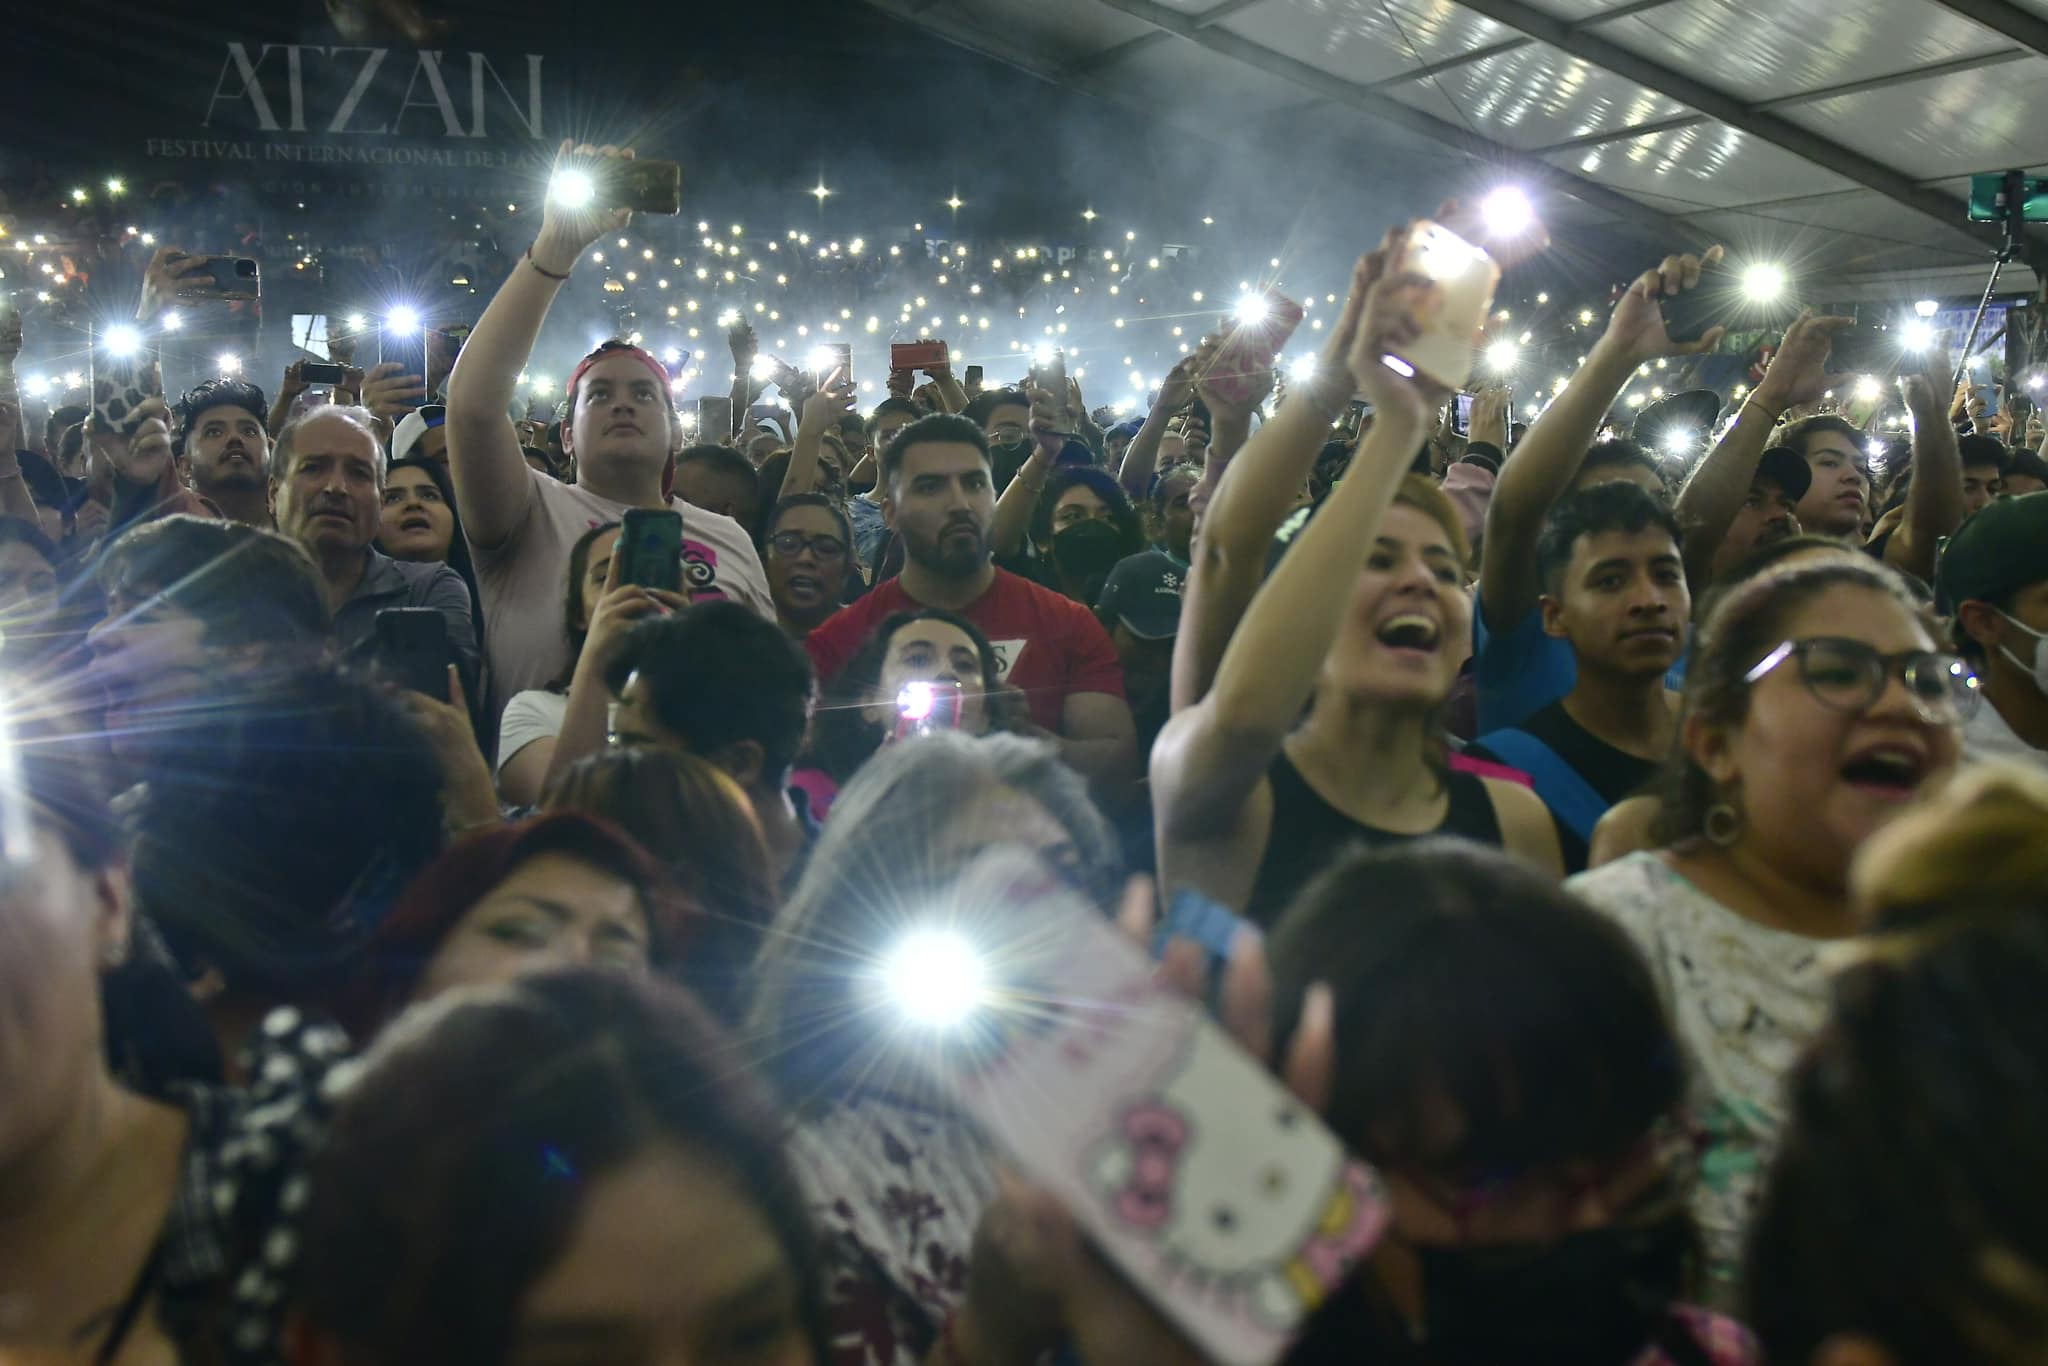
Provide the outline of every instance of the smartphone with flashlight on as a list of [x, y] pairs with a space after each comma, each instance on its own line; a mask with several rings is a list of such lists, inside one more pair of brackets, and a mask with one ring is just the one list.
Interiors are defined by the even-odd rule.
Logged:
[[1246, 407], [1260, 397], [1260, 376], [1270, 371], [1280, 352], [1305, 317], [1304, 309], [1296, 302], [1271, 289], [1261, 298], [1247, 300], [1239, 309], [1236, 322], [1218, 351], [1204, 384], [1227, 402]]
[[1067, 375], [1063, 348], [1050, 348], [1048, 359], [1035, 361], [1030, 370], [1030, 384], [1035, 388], [1044, 390], [1053, 396], [1055, 403], [1065, 404], [1067, 395]]
[[915, 680], [905, 684], [899, 691], [897, 699], [897, 718], [892, 737], [898, 741], [915, 736], [960, 729], [963, 692], [962, 684], [954, 680]]
[[852, 363], [852, 345], [844, 343], [829, 343], [821, 347], [826, 357], [826, 364], [817, 371], [814, 377], [814, 387], [822, 390], [835, 371], [841, 372], [843, 379], [850, 382], [853, 378]]
[[416, 321], [408, 327], [387, 319], [379, 324], [378, 333], [379, 357], [380, 363], [395, 363], [400, 367], [397, 374], [425, 377], [427, 373], [426, 329]]
[[674, 510], [644, 509], [628, 509], [623, 517], [620, 537], [614, 554], [624, 557], [620, 582], [675, 592], [682, 589], [682, 516]]
[[334, 386], [340, 384], [345, 377], [346, 369], [343, 365], [327, 362], [305, 361], [300, 364], [300, 378], [308, 386]]
[[670, 215], [680, 212], [680, 164], [674, 161], [634, 158], [605, 158], [563, 166], [555, 172], [550, 188], [550, 198], [570, 208], [627, 209], [635, 212]]
[[1282, 1356], [1308, 1316], [1374, 1249], [1389, 1217], [1386, 1193], [1374, 1171], [1350, 1156], [1321, 1120], [1203, 1013], [1159, 983], [1144, 952], [1110, 924], [1093, 903], [1029, 850], [1001, 844], [977, 856], [929, 906], [907, 909], [903, 937], [868, 972], [888, 1060], [921, 1069], [1036, 1183], [1056, 1195], [1102, 1253], [1209, 1357], [1228, 1366], [1267, 1366]]
[[144, 420], [138, 409], [145, 400], [162, 395], [160, 358], [143, 345], [139, 332], [129, 325], [107, 328], [89, 354], [94, 429], [130, 437]]
[[1488, 313], [1502, 270], [1487, 252], [1441, 225], [1424, 219], [1413, 227], [1400, 272], [1418, 274], [1437, 284], [1439, 292], [1434, 306], [1418, 320], [1421, 334], [1392, 353], [1397, 369], [1404, 367], [1452, 390], [1462, 389], [1474, 366], [1477, 339]]
[[698, 435], [699, 440], [720, 443], [728, 441], [733, 436], [733, 405], [729, 395], [712, 395], [700, 397], [697, 401]]

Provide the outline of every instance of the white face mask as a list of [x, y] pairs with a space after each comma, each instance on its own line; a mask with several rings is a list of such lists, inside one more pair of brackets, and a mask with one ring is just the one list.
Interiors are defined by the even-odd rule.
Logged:
[[[2016, 628], [2034, 639], [2034, 648], [2031, 673], [2036, 687], [2048, 695], [2048, 633], [2036, 631], [2024, 625], [2004, 612], [1998, 614]], [[2030, 666], [2015, 655], [2002, 643], [1998, 649], [2012, 664], [2024, 671]]]

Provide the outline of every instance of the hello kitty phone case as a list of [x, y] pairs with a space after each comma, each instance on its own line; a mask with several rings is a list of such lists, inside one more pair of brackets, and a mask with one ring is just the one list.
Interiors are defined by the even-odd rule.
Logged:
[[1387, 1219], [1385, 1194], [1374, 1171], [1352, 1158], [1318, 1118], [1200, 1011], [1157, 985], [1147, 958], [1090, 904], [1026, 851], [1000, 846], [978, 857], [954, 886], [952, 928], [973, 946], [985, 975], [977, 1006], [959, 1022], [927, 1033], [910, 1053], [1036, 1181], [1054, 1191], [1101, 1248], [1194, 1342], [1227, 1366], [1263, 1366], [1281, 1356], [1308, 1316], [1374, 1247]]

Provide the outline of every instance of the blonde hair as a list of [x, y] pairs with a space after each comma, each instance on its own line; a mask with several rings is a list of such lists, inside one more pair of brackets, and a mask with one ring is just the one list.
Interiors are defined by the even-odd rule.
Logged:
[[1435, 480], [1412, 473], [1403, 476], [1394, 494], [1393, 503], [1413, 508], [1435, 521], [1444, 532], [1463, 571], [1469, 578], [1472, 562], [1470, 546], [1456, 506]]
[[1851, 870], [1850, 887], [1855, 902], [1871, 919], [1916, 909], [2048, 899], [2048, 774], [2029, 764], [1992, 762], [1968, 766], [1946, 785], [1865, 842]]

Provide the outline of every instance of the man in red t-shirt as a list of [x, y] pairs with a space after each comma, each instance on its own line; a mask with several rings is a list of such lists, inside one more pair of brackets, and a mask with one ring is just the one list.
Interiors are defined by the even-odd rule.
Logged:
[[1002, 678], [1027, 696], [1032, 718], [1058, 745], [1062, 758], [1106, 795], [1128, 785], [1138, 776], [1135, 730], [1114, 645], [1086, 607], [994, 566], [989, 536], [995, 504], [988, 444], [979, 427], [957, 416], [931, 416], [904, 427], [881, 455], [878, 486], [884, 520], [903, 539], [904, 570], [824, 622], [805, 639], [821, 681], [830, 683], [888, 615], [921, 607], [948, 608], [974, 622], [995, 646]]

